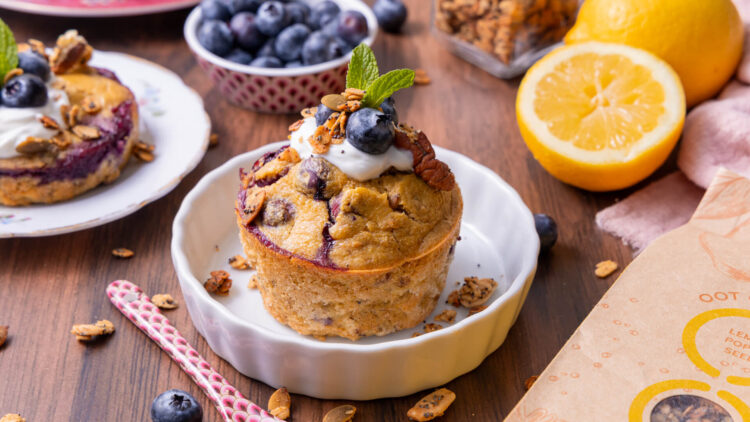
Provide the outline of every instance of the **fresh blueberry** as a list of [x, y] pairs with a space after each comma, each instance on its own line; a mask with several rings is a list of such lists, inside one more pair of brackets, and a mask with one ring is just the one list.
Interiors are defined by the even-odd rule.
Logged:
[[42, 80], [47, 81], [50, 75], [50, 67], [48, 61], [39, 54], [29, 51], [24, 52], [18, 53], [18, 67], [24, 71], [24, 74], [33, 74], [40, 77]]
[[386, 152], [393, 142], [394, 132], [394, 127], [392, 121], [382, 112], [378, 110], [370, 108], [363, 108], [351, 114], [348, 119], [346, 127], [347, 140], [356, 148], [366, 153], [373, 154], [381, 154]]
[[17, 108], [40, 107], [47, 103], [48, 97], [47, 88], [43, 80], [38, 76], [31, 74], [25, 74], [11, 78], [5, 85], [0, 92], [0, 98], [3, 105], [7, 107]]
[[352, 45], [357, 45], [368, 36], [369, 30], [366, 17], [360, 12], [352, 10], [348, 10], [340, 14], [338, 18], [338, 35], [348, 43]]
[[384, 114], [385, 114], [397, 125], [399, 121], [397, 111], [396, 111], [393, 97], [389, 97], [381, 103], [380, 106]]
[[294, 2], [285, 4], [285, 11], [288, 16], [291, 23], [306, 23], [310, 13], [310, 8], [307, 4], [299, 2]]
[[309, 17], [308, 24], [311, 28], [316, 29], [322, 28], [327, 23], [337, 17], [340, 12], [339, 6], [334, 2], [330, 0], [326, 0], [314, 5], [311, 10]]
[[241, 64], [248, 65], [253, 60], [253, 56], [249, 53], [241, 49], [234, 49], [227, 55], [224, 58], [233, 62]]
[[279, 59], [275, 57], [271, 56], [266, 56], [262, 57], [258, 57], [249, 64], [252, 66], [271, 68], [280, 68], [284, 67], [283, 62]]
[[231, 12], [228, 4], [223, 0], [202, 0], [200, 4], [203, 20], [217, 20], [224, 21], [228, 20], [231, 16]]
[[332, 37], [328, 45], [328, 52], [329, 60], [332, 60], [336, 58], [341, 57], [347, 53], [352, 50], [351, 46], [339, 37]]
[[321, 31], [316, 31], [311, 34], [304, 43], [301, 52], [302, 56], [302, 60], [305, 65], [312, 65], [322, 63], [331, 60], [328, 49], [328, 46], [330, 42], [330, 37], [325, 34]]
[[197, 36], [199, 43], [205, 48], [216, 55], [223, 56], [227, 54], [232, 50], [233, 44], [233, 36], [231, 31], [226, 23], [218, 20], [209, 20], [204, 22], [198, 29]]
[[256, 16], [249, 12], [239, 12], [230, 20], [229, 25], [231, 31], [238, 45], [244, 49], [250, 51], [255, 51], [261, 47], [266, 40], [266, 37], [259, 31]]
[[263, 33], [269, 36], [275, 36], [290, 23], [286, 14], [284, 6], [280, 1], [269, 1], [262, 4], [259, 8], [257, 14], [257, 22], [259, 30]]
[[303, 45], [310, 34], [310, 30], [303, 24], [293, 24], [280, 32], [275, 41], [274, 45], [276, 56], [285, 61], [291, 61], [298, 60], [301, 56]]
[[316, 119], [316, 124], [319, 126], [323, 124], [329, 117], [333, 112], [333, 110], [322, 104], [321, 104], [319, 105], [318, 105], [315, 117]]
[[536, 229], [540, 239], [541, 247], [541, 251], [545, 252], [552, 248], [556, 242], [558, 236], [558, 232], [556, 222], [549, 216], [545, 214], [534, 214], [534, 218]]
[[250, 12], [255, 13], [258, 9], [262, 3], [262, 0], [229, 0], [229, 7], [232, 14], [236, 14], [242, 12]]
[[332, 37], [338, 35], [338, 19], [332, 19], [323, 26], [320, 30], [325, 34]]
[[200, 422], [203, 417], [203, 412], [200, 405], [193, 396], [186, 392], [178, 389], [173, 389], [165, 392], [156, 397], [152, 403], [151, 408], [151, 417], [153, 422]]
[[275, 38], [270, 38], [272, 39], [267, 40], [263, 46], [256, 52], [256, 57], [276, 57], [275, 52], [274, 46], [275, 42]]
[[373, 6], [373, 11], [378, 21], [380, 27], [387, 32], [398, 33], [403, 25], [407, 18], [407, 9], [401, 0], [377, 0]]
[[297, 68], [302, 67], [305, 65], [300, 61], [290, 61], [292, 62], [287, 62], [285, 65], [286, 68]]

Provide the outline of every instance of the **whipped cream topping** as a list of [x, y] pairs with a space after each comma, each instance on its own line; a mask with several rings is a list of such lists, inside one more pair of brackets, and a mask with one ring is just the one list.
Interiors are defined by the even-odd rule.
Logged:
[[22, 155], [16, 151], [16, 147], [30, 136], [48, 139], [55, 135], [58, 131], [46, 129], [39, 120], [44, 114], [62, 125], [63, 121], [60, 110], [61, 105], [69, 105], [69, 100], [67, 95], [64, 91], [52, 88], [54, 77], [47, 83], [48, 99], [46, 104], [40, 107], [20, 108], [13, 108], [0, 105], [0, 158], [10, 158]]
[[331, 144], [329, 150], [323, 154], [315, 154], [307, 140], [313, 135], [317, 126], [315, 117], [307, 117], [300, 128], [291, 134], [291, 147], [296, 150], [302, 160], [314, 155], [322, 157], [335, 166], [351, 178], [360, 182], [376, 178], [391, 167], [401, 171], [413, 171], [413, 157], [410, 151], [400, 149], [392, 145], [385, 153], [376, 155], [366, 153], [356, 148], [348, 141], [338, 144]]

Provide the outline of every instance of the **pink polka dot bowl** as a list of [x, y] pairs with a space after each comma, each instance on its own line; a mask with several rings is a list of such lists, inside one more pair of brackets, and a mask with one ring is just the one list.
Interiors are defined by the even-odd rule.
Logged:
[[[267, 68], [238, 64], [225, 59], [208, 51], [198, 42], [196, 33], [202, 19], [200, 7], [196, 7], [189, 15], [184, 26], [184, 36], [198, 63], [229, 102], [243, 108], [258, 112], [273, 113], [294, 113], [306, 107], [317, 105], [323, 95], [341, 92], [345, 89], [345, 79], [351, 53], [331, 61], [315, 65], [296, 68]], [[378, 32], [377, 19], [369, 6], [360, 0], [333, 0], [344, 10], [355, 10], [360, 12], [366, 17], [369, 28], [369, 36], [362, 42], [371, 46]], [[310, 1], [313, 5], [317, 1]]]

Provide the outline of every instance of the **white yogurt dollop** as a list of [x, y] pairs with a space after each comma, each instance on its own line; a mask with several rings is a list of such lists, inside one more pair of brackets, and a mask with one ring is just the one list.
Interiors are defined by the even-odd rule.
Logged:
[[307, 140], [313, 135], [317, 127], [315, 117], [307, 117], [299, 129], [291, 134], [291, 147], [296, 150], [302, 160], [314, 155], [324, 158], [329, 162], [337, 167], [351, 178], [358, 181], [364, 181], [376, 178], [391, 167], [401, 171], [413, 171], [413, 157], [410, 151], [399, 149], [392, 145], [385, 153], [374, 155], [359, 150], [347, 141], [339, 144], [331, 144], [329, 150], [324, 154], [315, 154]]
[[52, 88], [53, 76], [47, 84], [48, 100], [46, 104], [40, 107], [22, 108], [13, 108], [0, 105], [0, 158], [11, 158], [21, 155], [16, 151], [16, 147], [30, 136], [48, 139], [58, 132], [45, 128], [39, 120], [43, 115], [53, 119], [62, 126], [63, 122], [60, 110], [61, 105], [69, 105], [69, 100], [67, 95], [64, 91]]

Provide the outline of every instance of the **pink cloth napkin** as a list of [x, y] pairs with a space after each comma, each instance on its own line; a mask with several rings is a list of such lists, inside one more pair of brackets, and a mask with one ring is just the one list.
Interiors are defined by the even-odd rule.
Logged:
[[696, 107], [687, 115], [681, 143], [679, 147], [677, 164], [681, 171], [675, 172], [649, 185], [619, 202], [597, 213], [596, 218], [597, 226], [618, 237], [638, 252], [659, 236], [687, 222], [696, 208], [702, 195], [719, 168], [724, 167], [750, 178], [750, 27], [750, 0], [734, 0], [739, 12], [746, 25], [745, 50], [734, 80], [730, 81], [717, 98], [703, 103]]

